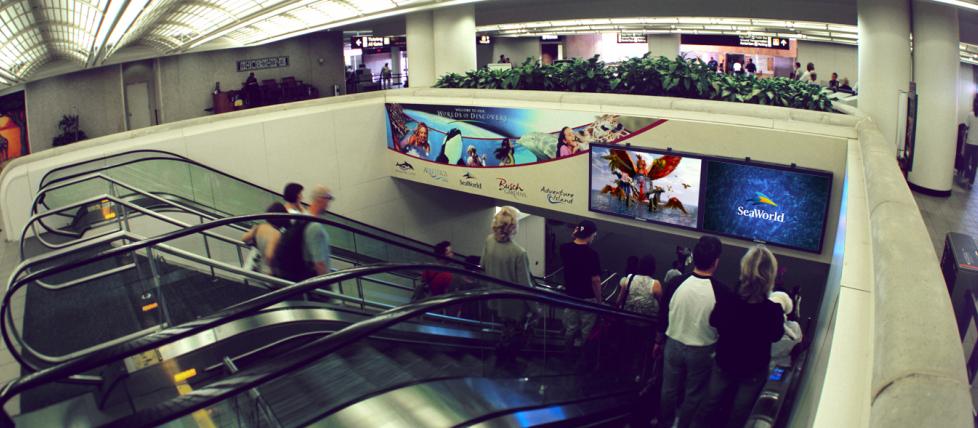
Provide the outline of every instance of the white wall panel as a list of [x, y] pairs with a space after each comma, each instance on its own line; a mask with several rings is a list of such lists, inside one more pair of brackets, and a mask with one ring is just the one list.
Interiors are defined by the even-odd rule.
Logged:
[[265, 183], [269, 182], [268, 165], [266, 161], [265, 138], [262, 124], [247, 120], [237, 120], [232, 122], [198, 127], [189, 130], [184, 134], [188, 150], [188, 157], [202, 162], [217, 169], [225, 172], [256, 183]]

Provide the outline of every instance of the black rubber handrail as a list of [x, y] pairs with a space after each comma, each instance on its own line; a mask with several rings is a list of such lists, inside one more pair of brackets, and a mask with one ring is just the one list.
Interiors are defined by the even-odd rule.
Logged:
[[[306, 351], [287, 355], [228, 377], [185, 395], [167, 401], [112, 422], [106, 426], [128, 427], [137, 426], [156, 426], [186, 415], [234, 396], [305, 367], [338, 350], [355, 342], [365, 339], [378, 332], [394, 325], [414, 318], [431, 311], [468, 302], [503, 299], [517, 299], [564, 306], [580, 310], [600, 313], [605, 316], [627, 317], [631, 316], [603, 308], [598, 309], [575, 301], [513, 289], [499, 290], [490, 289], [458, 293], [440, 298], [396, 308], [345, 328], [333, 334], [311, 342], [304, 347]], [[653, 329], [654, 321], [648, 318], [636, 317]]]
[[[282, 195], [274, 191], [244, 179], [229, 174], [180, 155], [160, 150], [142, 149], [123, 152], [78, 162], [52, 169], [42, 176], [39, 192], [48, 185], [98, 171], [124, 166], [132, 163], [153, 160], [169, 160], [187, 163], [204, 169], [269, 193], [281, 199]], [[165, 156], [139, 158], [115, 164], [102, 166], [88, 171], [76, 173], [53, 179], [50, 183], [46, 183], [48, 176], [55, 172], [91, 163], [139, 153], [149, 153], [160, 154]], [[383, 229], [360, 222], [351, 218], [329, 212], [330, 215], [364, 228], [381, 231], [396, 236], [401, 239], [421, 245], [427, 248], [434, 248], [430, 244], [408, 237], [392, 233]], [[46, 208], [50, 209], [42, 200], [41, 202]]]
[[[355, 341], [391, 324], [440, 308], [470, 301], [506, 298], [526, 299], [555, 304], [608, 316], [651, 324], [656, 323], [653, 319], [637, 314], [615, 310], [609, 307], [544, 291], [529, 288], [497, 279], [481, 273], [453, 266], [423, 263], [419, 264], [386, 264], [348, 269], [304, 281], [254, 298], [230, 307], [211, 315], [128, 342], [94, 352], [86, 356], [21, 377], [6, 384], [0, 394], [0, 407], [22, 392], [45, 384], [62, 381], [93, 369], [191, 336], [254, 314], [268, 307], [330, 284], [381, 273], [435, 269], [473, 277], [480, 281], [498, 284], [510, 288], [472, 291], [448, 295], [396, 308], [346, 328], [326, 338], [311, 342], [319, 344], [324, 340], [342, 333], [339, 339], [327, 342], [331, 345], [327, 352], [343, 344], [339, 340]], [[98, 257], [111, 257], [122, 251], [131, 251], [135, 247], [151, 245], [166, 240], [159, 237], [102, 252]], [[3, 425], [12, 424], [10, 417], [4, 412]], [[192, 232], [182, 230], [169, 234], [183, 236]], [[12, 292], [4, 296], [4, 308], [8, 305]], [[31, 279], [42, 272], [24, 277]], [[276, 363], [280, 365], [286, 360], [281, 360]], [[61, 268], [57, 266], [44, 271]]]
[[105, 250], [87, 258], [45, 268], [19, 277], [26, 267], [22, 264], [12, 273], [11, 278], [15, 282], [9, 286], [0, 306], [0, 335], [12, 355], [24, 369], [33, 371], [38, 369], [20, 355], [10, 337], [9, 324], [13, 323], [10, 307], [11, 298], [20, 289], [40, 278], [74, 269], [80, 266], [89, 264], [141, 249], [233, 223], [280, 218], [295, 221], [304, 221], [328, 225], [400, 248], [406, 248], [436, 259], [465, 267], [470, 270], [481, 270], [481, 267], [435, 254], [422, 252], [403, 244], [372, 233], [360, 231], [351, 226], [322, 218], [301, 214], [273, 213], [258, 214], [225, 218], [215, 220], [125, 245]]

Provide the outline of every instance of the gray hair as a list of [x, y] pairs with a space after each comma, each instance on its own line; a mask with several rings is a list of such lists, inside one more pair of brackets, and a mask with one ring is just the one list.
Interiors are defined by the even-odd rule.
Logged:
[[518, 230], [518, 219], [519, 211], [515, 208], [511, 206], [503, 206], [495, 215], [492, 222], [492, 235], [497, 242], [508, 242], [515, 236]]
[[738, 292], [739, 296], [750, 302], [756, 302], [767, 298], [773, 287], [776, 277], [778, 266], [777, 260], [772, 252], [763, 245], [755, 245], [750, 248], [741, 260]]

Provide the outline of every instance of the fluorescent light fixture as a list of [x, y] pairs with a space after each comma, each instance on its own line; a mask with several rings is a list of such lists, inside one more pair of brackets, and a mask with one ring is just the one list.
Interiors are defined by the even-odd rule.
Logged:
[[107, 46], [115, 46], [123, 37], [151, 0], [129, 0], [121, 17], [112, 30], [105, 44]]
[[960, 0], [930, 0], [934, 2], [942, 3], [971, 10], [978, 11], [978, 4], [966, 1]]
[[110, 0], [107, 9], [103, 12], [96, 35], [90, 49], [87, 61], [88, 66], [93, 65], [99, 53], [104, 47], [107, 39], [110, 33], [114, 28], [126, 3], [128, 3], [124, 0]]

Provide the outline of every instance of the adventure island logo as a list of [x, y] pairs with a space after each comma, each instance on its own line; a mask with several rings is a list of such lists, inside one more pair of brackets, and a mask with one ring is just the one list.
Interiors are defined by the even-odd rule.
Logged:
[[755, 192], [755, 196], [746, 200], [747, 205], [751, 208], [746, 208], [743, 206], [737, 206], [737, 214], [744, 217], [757, 218], [774, 222], [784, 223], [785, 213], [781, 212], [771, 212], [764, 209], [764, 206], [778, 207], [777, 203], [771, 198], [760, 192]]
[[399, 173], [411, 175], [415, 175], [416, 173], [415, 168], [411, 164], [406, 161], [401, 162], [396, 162], [395, 165], [396, 169], [394, 170]]
[[437, 181], [448, 182], [448, 173], [443, 170], [429, 167], [425, 167], [424, 172], [432, 179]]
[[561, 189], [552, 189], [544, 186], [539, 190], [543, 193], [547, 195], [547, 199], [549, 203], [554, 204], [573, 204], [574, 198], [574, 194], [566, 192]]
[[517, 182], [513, 182], [509, 181], [505, 178], [497, 177], [498, 185], [498, 190], [503, 193], [514, 197], [515, 198], [526, 198], [527, 196], [525, 189]]
[[459, 181], [459, 184], [464, 187], [469, 187], [475, 189], [482, 190], [482, 183], [477, 179], [469, 172], [465, 172], [462, 177]]

